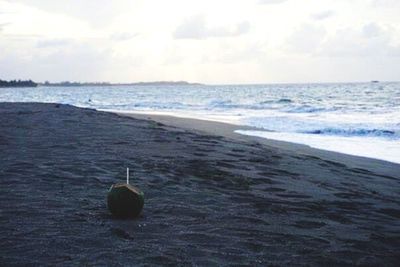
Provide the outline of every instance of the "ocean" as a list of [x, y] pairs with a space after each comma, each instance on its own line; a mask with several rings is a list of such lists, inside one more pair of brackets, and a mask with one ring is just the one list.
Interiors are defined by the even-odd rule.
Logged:
[[[162, 114], [232, 123], [238, 125], [237, 133], [302, 144], [321, 149], [400, 163], [400, 82], [381, 83], [293, 84], [227, 85], [121, 86], [51, 87], [42, 86], [35, 88], [0, 88], [0, 102], [46, 102], [59, 103], [107, 111], [150, 113]], [[256, 127], [254, 130], [241, 130], [240, 125]]]

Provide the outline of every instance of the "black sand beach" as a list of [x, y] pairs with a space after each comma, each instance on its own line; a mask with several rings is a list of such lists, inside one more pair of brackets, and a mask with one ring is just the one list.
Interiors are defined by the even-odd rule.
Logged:
[[[282, 266], [353, 266], [398, 266], [400, 258], [400, 165], [321, 151], [285, 143], [273, 142], [232, 134], [228, 125], [158, 117], [159, 122], [134, 118], [58, 104], [0, 103], [0, 266], [85, 265], [91, 266], [178, 265], [219, 266], [223, 265]], [[133, 175], [130, 180], [145, 192], [145, 206], [141, 217], [135, 220], [116, 220], [111, 217], [106, 206], [107, 189], [114, 183], [124, 181], [126, 167], [130, 167]], [[201, 126], [190, 129], [190, 123]]]

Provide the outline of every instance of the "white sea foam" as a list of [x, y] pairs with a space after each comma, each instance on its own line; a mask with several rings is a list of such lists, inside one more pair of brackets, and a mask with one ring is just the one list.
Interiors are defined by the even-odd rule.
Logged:
[[258, 131], [238, 130], [236, 132], [241, 134], [266, 138], [276, 140], [304, 144], [314, 148], [338, 152], [346, 154], [366, 157], [384, 160], [400, 164], [400, 142], [394, 142], [390, 140], [384, 140], [379, 138], [349, 137], [335, 136], [313, 135], [294, 133], [290, 133]]
[[44, 87], [32, 88], [1, 88], [0, 93], [0, 102], [54, 102], [109, 111], [154, 113], [224, 122], [256, 127], [262, 131], [240, 133], [260, 136], [268, 138], [305, 144], [322, 149], [398, 162], [400, 135], [400, 83], [363, 83], [358, 84], [307, 84], [275, 85], [238, 85], [204, 86], [114, 86], [98, 87], [94, 86], [80, 87]]

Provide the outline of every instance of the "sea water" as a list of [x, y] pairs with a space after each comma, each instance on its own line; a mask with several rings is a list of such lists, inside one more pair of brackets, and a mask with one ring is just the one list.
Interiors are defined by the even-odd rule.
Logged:
[[[55, 87], [42, 86], [35, 88], [0, 88], [0, 102], [53, 102], [110, 111], [154, 113], [233, 123], [238, 125], [237, 133], [303, 144], [317, 148], [400, 163], [400, 83], [385, 83], [307, 84], [230, 85], [211, 85], [115, 86]], [[255, 130], [241, 130], [239, 125], [253, 126]]]

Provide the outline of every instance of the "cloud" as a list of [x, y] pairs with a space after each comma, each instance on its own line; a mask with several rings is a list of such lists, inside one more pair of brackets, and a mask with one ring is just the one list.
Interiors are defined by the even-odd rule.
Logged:
[[112, 51], [106, 47], [102, 48], [97, 47], [95, 43], [91, 44], [87, 43], [84, 44], [66, 40], [47, 40], [38, 42], [35, 40], [27, 39], [21, 44], [17, 44], [19, 49], [11, 48], [15, 42], [5, 43], [0, 44], [0, 50], [7, 53], [0, 55], [0, 73], [6, 73], [9, 78], [33, 79], [37, 81], [51, 80], [51, 81], [74, 80], [86, 81], [97, 80], [101, 80], [104, 74], [111, 69], [112, 57]]
[[331, 17], [335, 15], [335, 12], [331, 10], [325, 10], [327, 11], [323, 11], [318, 13], [311, 14], [311, 18], [315, 20], [323, 20]]
[[185, 20], [176, 29], [173, 35], [175, 39], [201, 39], [205, 37], [206, 37], [206, 32], [205, 21], [204, 16], [195, 16]]
[[342, 57], [355, 58], [359, 57], [366, 58], [383, 58], [387, 57], [391, 58], [400, 56], [400, 46], [392, 43], [392, 36], [390, 31], [381, 27], [378, 23], [370, 23], [357, 30], [350, 28], [339, 30], [322, 44], [319, 55], [333, 57]]
[[10, 23], [1, 23], [0, 26], [0, 33], [3, 29], [4, 31], [4, 28], [8, 25], [10, 25]]
[[221, 53], [215, 53], [212, 59], [213, 60], [218, 63], [227, 64], [234, 64], [246, 62], [259, 62], [263, 60], [266, 55], [265, 51], [264, 44], [252, 43], [245, 43], [247, 44], [242, 44], [237, 47], [223, 47], [223, 48]]
[[65, 15], [73, 17], [83, 21], [85, 21], [94, 27], [105, 27], [117, 17], [119, 13], [130, 4], [122, 5], [130, 1], [126, 0], [113, 1], [107, 0], [84, 0], [86, 1], [78, 0], [59, 1], [49, 0], [8, 0], [9, 2], [16, 3], [20, 3], [24, 5], [39, 9], [43, 11], [55, 14]]
[[392, 8], [399, 5], [400, 3], [398, 0], [374, 0], [372, 3], [373, 6], [378, 7], [383, 7]]
[[237, 25], [236, 29], [234, 33], [234, 35], [240, 35], [248, 33], [250, 29], [250, 23], [247, 21], [243, 21], [245, 22], [242, 22], [238, 24]]
[[174, 39], [204, 39], [214, 37], [214, 38], [223, 37], [228, 37], [237, 36], [248, 33], [250, 29], [250, 25], [249, 22], [245, 21], [237, 24], [233, 27], [219, 26], [221, 27], [210, 27], [206, 24], [205, 17], [201, 15], [197, 15], [189, 18], [183, 21], [176, 29], [173, 34]]
[[313, 57], [348, 58], [375, 58], [396, 57], [400, 55], [400, 46], [394, 42], [392, 32], [376, 23], [369, 23], [357, 29], [349, 28], [339, 29], [329, 35], [324, 27], [310, 24], [304, 24], [295, 31], [287, 38], [285, 46], [287, 51], [296, 54], [307, 54]]
[[324, 27], [320, 26], [316, 26], [312, 24], [304, 24], [295, 30], [289, 37], [286, 41], [287, 50], [292, 52], [309, 54], [310, 53], [315, 53], [326, 35], [326, 31]]
[[289, 0], [259, 0], [259, 4], [280, 4], [285, 2]]
[[39, 57], [37, 60], [36, 64], [35, 76], [43, 75], [45, 73], [52, 74], [49, 76], [55, 77], [59, 80], [65, 79], [72, 80], [97, 80], [96, 77], [99, 73], [104, 73], [110, 64], [111, 58], [111, 51], [97, 47], [91, 44], [71, 44], [70, 46], [61, 48], [49, 54], [39, 52]]
[[381, 27], [375, 23], [370, 23], [366, 25], [362, 28], [362, 33], [364, 37], [369, 38], [377, 37], [380, 35], [384, 34], [384, 33]]
[[69, 38], [73, 39], [96, 38], [100, 37], [104, 34], [98, 30], [96, 31], [85, 22], [75, 18], [57, 13], [46, 12], [41, 9], [27, 5], [11, 3], [0, 0], [0, 7], [4, 8], [4, 10], [8, 11], [8, 15], [4, 15], [4, 20], [10, 21], [10, 26], [7, 26], [3, 33], [9, 38], [24, 38], [29, 36], [33, 37], [37, 37], [41, 36], [46, 38], [61, 39]]
[[[375, 79], [400, 79], [399, 73], [393, 73], [400, 68], [400, 33], [399, 0], [329, 0], [325, 1], [311, 0], [304, 1], [268, 0], [245, 1], [241, 0], [166, 1], [154, 0], [84, 0], [55, 1], [51, 0], [0, 0], [0, 46], [0, 72], [6, 79], [17, 78], [41, 80], [105, 80], [116, 81], [178, 79], [185, 77], [207, 83], [284, 81], [288, 82], [307, 81], [371, 79], [367, 70], [380, 72], [380, 76]], [[192, 13], [201, 15], [189, 17]], [[357, 9], [357, 15], [351, 12]]]
[[71, 44], [72, 41], [69, 39], [45, 39], [37, 42], [36, 47], [41, 48], [46, 48], [63, 46]]
[[138, 36], [139, 35], [138, 33], [122, 32], [115, 32], [110, 35], [110, 39], [116, 41], [127, 41], [132, 39]]

